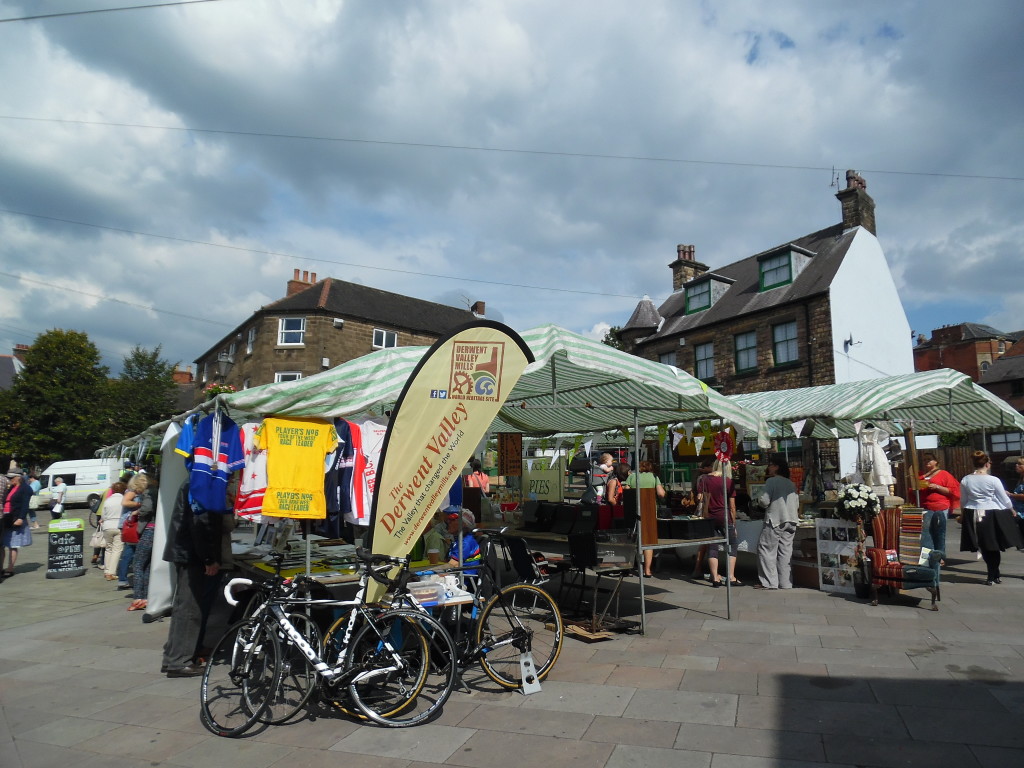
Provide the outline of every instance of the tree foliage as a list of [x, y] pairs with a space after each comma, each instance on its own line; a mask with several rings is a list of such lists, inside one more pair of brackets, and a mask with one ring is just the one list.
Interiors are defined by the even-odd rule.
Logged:
[[107, 368], [101, 365], [99, 351], [84, 332], [55, 329], [39, 334], [26, 354], [24, 368], [0, 399], [0, 429], [4, 430], [2, 440], [4, 449], [25, 460], [43, 461], [48, 459], [89, 457], [100, 446], [106, 431], [106, 418], [109, 406]]
[[607, 331], [602, 341], [605, 344], [619, 350], [623, 350], [623, 345], [618, 335], [622, 328], [618, 326], [612, 326]]
[[136, 345], [124, 359], [122, 377], [111, 383], [116, 410], [112, 418], [117, 434], [112, 440], [117, 440], [137, 434], [152, 424], [162, 421], [173, 415], [176, 402], [177, 390], [173, 378], [174, 364], [160, 358], [161, 345], [150, 351]]
[[139, 433], [147, 427], [173, 415], [176, 398], [176, 386], [173, 380], [174, 365], [160, 358], [161, 346], [150, 351], [137, 346], [124, 358], [122, 379], [110, 381], [107, 368], [101, 365], [99, 351], [85, 333], [58, 329], [39, 334], [26, 354], [24, 369], [15, 379], [10, 390], [0, 393], [0, 452], [15, 455], [23, 466], [55, 460], [92, 457], [97, 449]]

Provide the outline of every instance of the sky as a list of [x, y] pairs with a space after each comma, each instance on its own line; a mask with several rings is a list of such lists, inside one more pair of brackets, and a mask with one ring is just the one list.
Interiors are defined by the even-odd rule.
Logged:
[[[482, 299], [488, 316], [521, 331], [549, 322], [595, 338], [624, 323], [645, 294], [659, 304], [669, 295], [677, 244], [694, 244], [697, 259], [713, 269], [842, 221], [836, 191], [850, 168], [861, 173], [876, 204], [877, 232], [910, 322], [917, 334], [959, 322], [985, 323], [1005, 332], [1024, 330], [1024, 283], [1018, 277], [1024, 240], [1024, 98], [1024, 17], [1019, 0], [829, 3], [788, 0], [507, 1], [216, 0], [98, 13], [80, 11], [152, 4], [162, 0], [0, 0], [0, 353], [53, 327], [86, 331], [114, 375], [135, 344], [186, 366], [261, 306], [282, 298], [294, 268], [464, 308]], [[871, 308], [871, 275], [864, 275], [865, 312]]]

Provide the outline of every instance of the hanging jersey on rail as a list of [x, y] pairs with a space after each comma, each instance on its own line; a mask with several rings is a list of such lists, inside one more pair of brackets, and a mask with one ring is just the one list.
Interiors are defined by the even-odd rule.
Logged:
[[333, 424], [315, 419], [267, 418], [255, 435], [254, 447], [266, 449], [268, 482], [262, 505], [262, 515], [303, 519], [323, 519], [326, 515], [326, 499], [324, 491], [324, 468], [326, 455], [335, 449], [337, 437]]
[[261, 514], [263, 500], [267, 485], [267, 451], [255, 447], [255, 435], [261, 425], [252, 422], [244, 424], [240, 428], [244, 462], [235, 504], [235, 512], [244, 518]]
[[230, 475], [244, 464], [239, 428], [226, 414], [216, 411], [201, 419], [192, 431], [183, 429], [176, 445], [175, 452], [189, 457], [185, 464], [189, 469], [191, 500], [205, 511], [214, 512], [227, 512], [232, 509], [227, 499], [228, 480]]
[[387, 430], [387, 425], [368, 420], [359, 424], [358, 429], [361, 434], [361, 451], [365, 461], [361, 473], [357, 473], [354, 478], [354, 482], [357, 486], [362, 485], [361, 492], [356, 494], [357, 498], [361, 498], [359, 511], [360, 525], [368, 525], [377, 478], [379, 472], [380, 456]]

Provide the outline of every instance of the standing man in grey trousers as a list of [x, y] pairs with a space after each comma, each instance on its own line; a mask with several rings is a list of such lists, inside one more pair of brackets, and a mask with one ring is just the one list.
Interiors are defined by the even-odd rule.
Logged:
[[768, 478], [758, 502], [766, 509], [764, 524], [757, 546], [759, 583], [755, 585], [755, 589], [792, 589], [791, 568], [790, 564], [799, 515], [799, 497], [794, 483], [789, 479], [790, 472], [786, 459], [776, 456], [770, 459], [768, 467]]

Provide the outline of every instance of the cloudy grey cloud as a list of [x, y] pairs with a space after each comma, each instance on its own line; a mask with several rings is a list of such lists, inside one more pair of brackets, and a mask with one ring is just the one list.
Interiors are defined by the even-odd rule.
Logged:
[[[132, 344], [163, 345], [166, 357], [187, 363], [259, 306], [280, 297], [294, 267], [458, 306], [484, 299], [489, 313], [520, 329], [551, 322], [588, 334], [625, 321], [641, 295], [665, 299], [677, 243], [693, 243], [699, 259], [716, 267], [839, 221], [832, 168], [864, 171], [878, 207], [878, 232], [915, 330], [968, 320], [1019, 330], [1021, 292], [1010, 278], [1019, 259], [1022, 182], [1018, 41], [1024, 31], [1015, 0], [968, 7], [953, 2], [856, 4], [661, 2], [419, 2], [225, 0], [215, 3], [0, 24], [0, 209], [34, 215], [0, 214], [0, 270], [26, 279], [0, 282], [0, 345], [8, 347], [52, 326], [89, 331], [115, 370]], [[67, 3], [0, 0], [0, 18], [66, 10]], [[95, 294], [178, 313], [184, 317], [96, 299]]]

